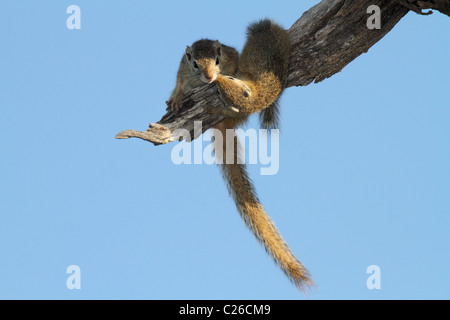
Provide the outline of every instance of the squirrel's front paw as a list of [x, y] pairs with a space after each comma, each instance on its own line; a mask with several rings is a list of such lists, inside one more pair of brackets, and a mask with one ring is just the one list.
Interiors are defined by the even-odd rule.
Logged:
[[206, 109], [208, 113], [219, 115], [230, 117], [237, 117], [241, 114], [240, 113], [239, 109], [235, 107], [228, 104], [223, 98], [219, 91], [219, 96], [222, 100], [223, 104], [222, 105], [210, 106], [206, 106]]
[[170, 107], [172, 111], [178, 113], [182, 106], [182, 102], [183, 96], [181, 95], [174, 95], [167, 103]]

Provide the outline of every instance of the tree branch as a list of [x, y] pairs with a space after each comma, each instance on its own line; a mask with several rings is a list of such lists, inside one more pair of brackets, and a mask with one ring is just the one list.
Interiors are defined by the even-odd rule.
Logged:
[[[340, 71], [349, 63], [365, 52], [388, 33], [409, 10], [394, 1], [384, 0], [373, 0], [355, 1], [335, 0], [333, 1], [323, 1], [309, 10], [289, 29], [293, 45], [293, 51], [290, 62], [289, 86], [305, 86], [312, 82], [320, 82]], [[381, 10], [381, 29], [369, 29], [366, 24], [370, 15], [366, 10], [372, 5], [377, 5]]]
[[[320, 82], [342, 70], [346, 65], [365, 52], [388, 33], [410, 9], [404, 6], [404, 0], [393, 1], [389, 0], [323, 0], [302, 15], [292, 26], [289, 31], [293, 46], [289, 68], [288, 87], [297, 86], [305, 86], [313, 82]], [[203, 86], [195, 89], [184, 97], [181, 113], [175, 114], [169, 110], [157, 124], [150, 124], [150, 128], [143, 132], [132, 130], [123, 131], [115, 136], [119, 139], [124, 139], [135, 137], [151, 142], [156, 145], [167, 143], [177, 140], [191, 141], [225, 118], [210, 111], [214, 108], [225, 106], [219, 97], [216, 86], [212, 84]], [[377, 5], [381, 10], [381, 29], [368, 29], [367, 21], [371, 14], [366, 11], [370, 5]], [[194, 121], [201, 121], [202, 125], [201, 130], [194, 130]], [[433, 0], [436, 4], [440, 0]]]
[[401, 4], [413, 11], [419, 14], [423, 15], [427, 15], [432, 14], [432, 11], [423, 12], [422, 10], [429, 9], [433, 9], [437, 10], [446, 15], [450, 16], [450, 0], [430, 0], [426, 1], [426, 0], [422, 1], [418, 0], [396, 0]]

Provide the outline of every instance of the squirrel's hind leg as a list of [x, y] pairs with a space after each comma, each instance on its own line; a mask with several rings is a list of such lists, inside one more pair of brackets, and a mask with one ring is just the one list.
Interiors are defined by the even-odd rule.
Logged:
[[252, 83], [249, 81], [242, 80], [235, 77], [218, 75], [216, 82], [220, 95], [222, 99], [228, 107], [228, 109], [236, 111], [242, 116], [248, 115], [258, 111], [258, 108], [256, 107], [255, 100], [256, 93], [252, 89]]

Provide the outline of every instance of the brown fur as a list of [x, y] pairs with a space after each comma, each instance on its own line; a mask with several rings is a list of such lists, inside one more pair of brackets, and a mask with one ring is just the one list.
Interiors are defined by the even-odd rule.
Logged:
[[286, 86], [289, 58], [291, 50], [291, 44], [288, 32], [275, 23], [267, 19], [255, 23], [249, 26], [247, 40], [239, 60], [238, 71], [235, 77], [231, 77], [223, 75], [218, 76], [216, 82], [222, 97], [226, 103], [236, 107], [243, 116], [249, 115], [256, 112], [259, 112], [272, 105], [280, 96]]

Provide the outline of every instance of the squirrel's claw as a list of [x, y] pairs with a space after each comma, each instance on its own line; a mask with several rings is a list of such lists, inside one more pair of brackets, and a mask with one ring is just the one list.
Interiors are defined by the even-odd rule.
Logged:
[[239, 115], [240, 111], [236, 107], [230, 106], [225, 103], [223, 105], [217, 106], [211, 107], [213, 106], [207, 106], [206, 109], [208, 113], [215, 114], [230, 117], [236, 117]]
[[183, 96], [182, 95], [180, 96], [177, 95], [172, 98], [169, 99], [166, 103], [171, 109], [172, 112], [177, 113], [180, 111], [182, 104], [182, 100]]

